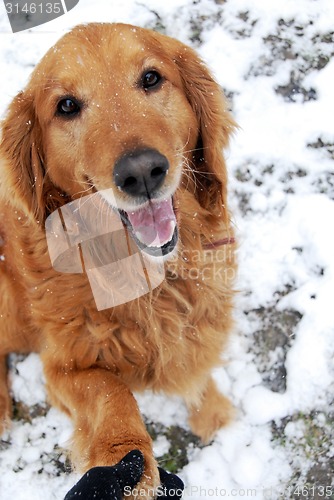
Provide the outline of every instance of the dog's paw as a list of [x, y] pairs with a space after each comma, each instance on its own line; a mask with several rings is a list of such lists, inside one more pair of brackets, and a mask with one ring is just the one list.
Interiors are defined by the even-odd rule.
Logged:
[[216, 390], [211, 388], [205, 395], [200, 405], [191, 407], [190, 412], [189, 423], [193, 433], [200, 437], [203, 443], [209, 443], [219, 429], [229, 424], [234, 417], [235, 411], [230, 401]]

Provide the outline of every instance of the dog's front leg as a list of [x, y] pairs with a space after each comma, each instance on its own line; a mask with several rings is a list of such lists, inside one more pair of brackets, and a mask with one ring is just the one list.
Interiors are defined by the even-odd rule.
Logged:
[[96, 367], [80, 370], [74, 369], [66, 370], [55, 365], [49, 356], [44, 356], [44, 366], [48, 389], [51, 401], [64, 410], [70, 415], [74, 423], [74, 432], [71, 451], [73, 463], [80, 471], [84, 472], [96, 466], [104, 466], [117, 464], [130, 450], [138, 449], [144, 454], [145, 462], [145, 469], [140, 483], [136, 488], [140, 496], [153, 497], [155, 488], [159, 485], [159, 473], [153, 455], [151, 439], [147, 432], [139, 412], [137, 404], [131, 392], [121, 380], [108, 370]]

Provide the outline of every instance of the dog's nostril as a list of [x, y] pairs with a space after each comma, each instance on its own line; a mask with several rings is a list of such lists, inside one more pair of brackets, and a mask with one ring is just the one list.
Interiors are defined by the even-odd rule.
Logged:
[[152, 169], [151, 173], [151, 177], [156, 177], [156, 178], [164, 175], [166, 171], [166, 170], [161, 167], [156, 167]]
[[123, 189], [130, 188], [134, 187], [136, 185], [137, 181], [138, 180], [134, 177], [132, 176], [125, 178], [123, 185]]
[[169, 168], [169, 163], [166, 157], [157, 151], [150, 149], [145, 150], [137, 150], [129, 153], [120, 158], [116, 163], [114, 169], [114, 180], [116, 185], [119, 189], [132, 196], [149, 198], [155, 195], [163, 183]]

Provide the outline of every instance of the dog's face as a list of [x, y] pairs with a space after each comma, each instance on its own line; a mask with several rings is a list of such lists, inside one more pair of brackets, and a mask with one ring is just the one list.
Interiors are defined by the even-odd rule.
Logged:
[[138, 241], [147, 247], [162, 247], [163, 252], [168, 252], [174, 247], [177, 240], [176, 221], [173, 206], [173, 196], [180, 183], [185, 152], [195, 148], [198, 134], [196, 117], [185, 95], [181, 78], [177, 67], [166, 47], [160, 43], [158, 36], [139, 29], [123, 25], [112, 26], [101, 25], [95, 31], [80, 27], [63, 39], [43, 61], [38, 71], [43, 73], [45, 84], [38, 92], [36, 100], [36, 111], [45, 135], [45, 153], [48, 173], [53, 183], [74, 197], [87, 193], [90, 189], [99, 191], [112, 188], [119, 209], [124, 220], [131, 226]]
[[[20, 112], [22, 117], [20, 146], [22, 150], [17, 162], [21, 172], [21, 192], [23, 187], [24, 168], [28, 170], [29, 191], [33, 190], [32, 199], [27, 201], [29, 210], [39, 214], [52, 206], [50, 198], [57, 198], [54, 189], [72, 199], [98, 191], [113, 189], [113, 202], [106, 197], [106, 203], [116, 204], [124, 221], [131, 229], [138, 244], [166, 254], [172, 251], [177, 242], [177, 221], [175, 210], [178, 188], [182, 185], [206, 205], [219, 195], [222, 203], [225, 186], [225, 167], [220, 155], [233, 125], [217, 86], [193, 51], [177, 41], [153, 32], [127, 25], [92, 24], [78, 27], [61, 39], [45, 56], [35, 70], [26, 91], [15, 99], [4, 127], [3, 151], [7, 157], [15, 155], [19, 139], [13, 139], [20, 126], [14, 122]], [[31, 168], [23, 163], [29, 155]]]

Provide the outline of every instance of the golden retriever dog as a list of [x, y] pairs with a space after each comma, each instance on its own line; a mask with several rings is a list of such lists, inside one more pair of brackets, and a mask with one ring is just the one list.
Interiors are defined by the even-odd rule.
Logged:
[[[76, 27], [49, 50], [35, 69], [26, 88], [15, 97], [2, 124], [0, 172], [0, 430], [4, 430], [12, 413], [7, 381], [7, 355], [12, 352], [38, 352], [42, 358], [50, 401], [72, 418], [74, 427], [70, 458], [78, 470], [86, 471], [95, 466], [116, 464], [129, 450], [140, 449], [146, 460], [141, 486], [147, 489], [158, 487], [159, 477], [151, 442], [132, 392], [148, 389], [182, 396], [189, 411], [189, 423], [193, 432], [206, 442], [231, 418], [231, 404], [218, 390], [211, 376], [212, 369], [221, 363], [221, 355], [232, 327], [234, 259], [234, 240], [227, 200], [227, 175], [223, 152], [235, 127], [221, 90], [195, 52], [178, 41], [153, 31], [122, 24], [93, 23]], [[97, 310], [86, 273], [62, 273], [52, 267], [46, 240], [45, 220], [55, 211], [75, 199], [114, 188], [116, 206], [110, 208], [119, 212], [134, 242], [152, 250], [149, 258], [154, 261], [156, 248], [162, 255], [166, 278], [159, 285], [142, 296], [111, 308]], [[151, 229], [160, 238], [148, 242]]]

